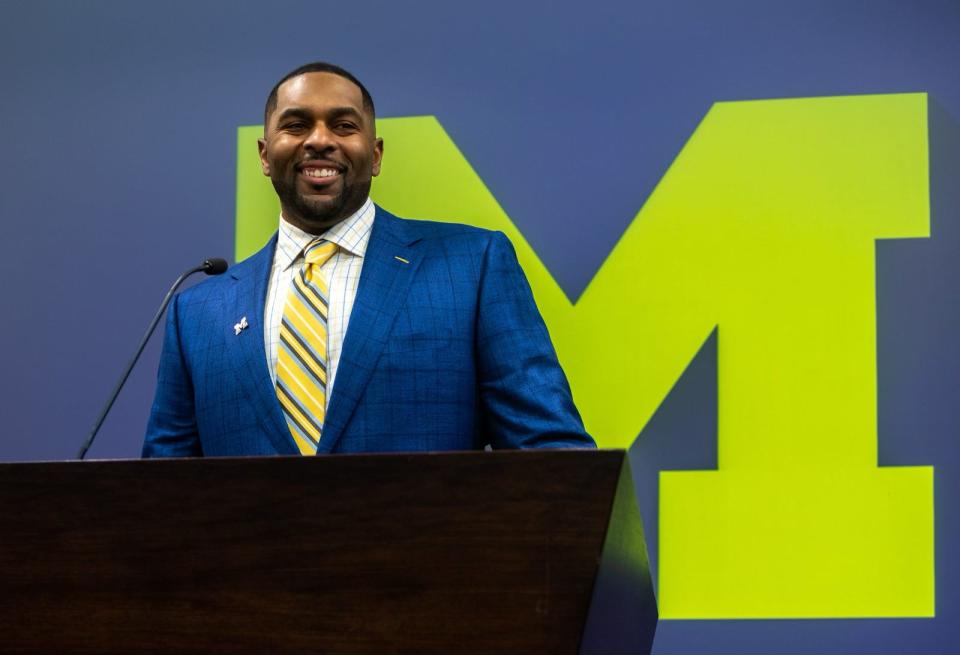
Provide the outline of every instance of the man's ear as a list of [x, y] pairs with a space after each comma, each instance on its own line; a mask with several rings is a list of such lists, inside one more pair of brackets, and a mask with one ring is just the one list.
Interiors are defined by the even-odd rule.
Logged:
[[260, 160], [263, 175], [270, 177], [270, 167], [266, 156], [267, 152], [267, 146], [265, 138], [259, 138], [257, 141]]
[[376, 177], [380, 173], [383, 154], [383, 148], [384, 146], [382, 138], [376, 138], [374, 148], [374, 154], [372, 164], [372, 175]]

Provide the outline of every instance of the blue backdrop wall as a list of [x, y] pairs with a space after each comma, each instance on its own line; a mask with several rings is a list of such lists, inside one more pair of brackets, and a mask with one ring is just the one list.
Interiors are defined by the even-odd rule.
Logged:
[[[230, 256], [235, 247], [237, 127], [261, 123], [264, 95], [281, 74], [305, 61], [325, 58], [350, 68], [372, 89], [380, 117], [435, 115], [571, 300], [576, 301], [714, 102], [914, 92], [929, 93], [930, 239], [881, 243], [876, 260], [879, 464], [935, 466], [936, 616], [931, 618], [663, 621], [654, 653], [949, 653], [960, 634], [960, 572], [955, 561], [960, 538], [960, 449], [957, 445], [960, 312], [953, 289], [960, 273], [960, 194], [956, 180], [960, 151], [960, 82], [955, 67], [960, 58], [960, 4], [955, 1], [738, 1], [487, 3], [409, 2], [59, 2], [0, 4], [0, 115], [5, 151], [0, 188], [0, 263], [5, 299], [0, 329], [3, 346], [0, 460], [69, 459], [80, 443], [170, 281], [180, 271], [209, 256]], [[656, 537], [659, 470], [716, 467], [717, 377], [716, 338], [710, 338], [630, 450], [647, 532]], [[154, 385], [159, 343], [153, 342], [90, 453], [104, 458], [137, 457]], [[669, 438], [681, 434], [702, 436], [700, 443]]]

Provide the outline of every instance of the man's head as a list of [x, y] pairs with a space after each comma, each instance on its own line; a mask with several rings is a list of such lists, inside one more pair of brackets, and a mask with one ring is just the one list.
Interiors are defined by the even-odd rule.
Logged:
[[354, 213], [368, 196], [372, 177], [379, 174], [383, 148], [382, 140], [376, 137], [374, 105], [369, 93], [353, 75], [335, 65], [319, 62], [302, 66], [283, 77], [271, 91], [265, 107], [264, 136], [258, 143], [263, 173], [270, 177], [280, 200], [284, 219], [310, 233], [319, 234]]

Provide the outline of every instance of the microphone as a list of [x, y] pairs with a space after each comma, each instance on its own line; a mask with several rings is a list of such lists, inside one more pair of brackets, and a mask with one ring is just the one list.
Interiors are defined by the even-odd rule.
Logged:
[[[227, 261], [221, 258], [212, 258], [204, 261], [200, 268], [202, 270], [208, 275], [219, 275], [225, 272], [229, 268]], [[198, 271], [197, 269], [193, 269], [190, 273]]]
[[174, 294], [181, 284], [191, 275], [201, 271], [209, 275], [219, 275], [225, 272], [229, 267], [227, 261], [221, 258], [211, 258], [205, 260], [202, 264], [183, 272], [176, 280], [165, 296], [160, 307], [139, 344], [135, 354], [128, 364], [96, 421], [89, 435], [78, 452], [77, 459], [83, 460], [111, 408], [155, 329]]

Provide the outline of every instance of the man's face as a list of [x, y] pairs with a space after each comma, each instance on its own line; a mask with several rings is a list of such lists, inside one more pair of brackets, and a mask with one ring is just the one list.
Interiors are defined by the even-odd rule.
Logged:
[[311, 234], [319, 234], [357, 211], [368, 196], [372, 177], [379, 174], [383, 148], [382, 140], [376, 138], [373, 117], [364, 108], [360, 89], [347, 79], [331, 73], [315, 72], [293, 77], [278, 88], [276, 108], [268, 118], [263, 139], [258, 141], [263, 173], [270, 177], [280, 200], [284, 219]]

